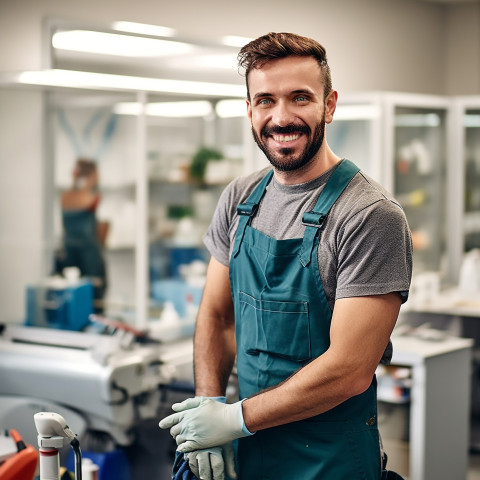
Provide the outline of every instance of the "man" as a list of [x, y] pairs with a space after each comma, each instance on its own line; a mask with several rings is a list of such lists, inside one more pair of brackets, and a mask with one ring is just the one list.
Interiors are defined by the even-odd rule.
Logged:
[[[231, 468], [231, 442], [238, 438], [237, 469], [240, 480], [266, 479], [285, 480], [376, 480], [381, 478], [375, 372], [380, 361], [388, 362], [391, 356], [389, 339], [403, 301], [407, 298], [411, 275], [411, 238], [405, 215], [391, 196], [350, 162], [339, 158], [327, 145], [324, 125], [332, 122], [337, 102], [337, 92], [333, 90], [325, 49], [312, 39], [285, 33], [270, 33], [249, 43], [239, 52], [240, 65], [246, 69], [247, 109], [254, 138], [273, 166], [273, 176], [269, 168], [232, 182], [224, 191], [204, 241], [212, 255], [196, 328], [194, 346], [196, 397], [173, 406], [176, 413], [159, 422], [162, 428], [170, 428], [181, 452], [187, 452], [195, 471], [205, 478], [223, 478], [216, 472], [224, 457], [229, 475], [235, 475]], [[241, 401], [230, 405], [222, 403], [231, 369], [236, 359]]]

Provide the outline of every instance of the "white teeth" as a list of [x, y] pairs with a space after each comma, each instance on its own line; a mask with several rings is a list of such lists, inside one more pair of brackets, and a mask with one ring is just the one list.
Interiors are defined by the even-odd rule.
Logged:
[[300, 134], [296, 134], [294, 135], [273, 135], [273, 139], [278, 142], [288, 142], [293, 141], [299, 138], [300, 136]]

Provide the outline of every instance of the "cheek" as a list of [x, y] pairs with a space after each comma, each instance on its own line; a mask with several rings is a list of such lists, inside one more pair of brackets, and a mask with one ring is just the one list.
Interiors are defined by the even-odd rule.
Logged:
[[254, 112], [251, 117], [250, 119], [252, 127], [256, 130], [259, 131], [266, 125], [267, 121], [266, 117], [260, 112]]

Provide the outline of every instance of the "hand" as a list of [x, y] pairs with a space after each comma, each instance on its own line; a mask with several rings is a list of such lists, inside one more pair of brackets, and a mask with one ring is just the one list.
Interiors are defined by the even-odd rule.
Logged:
[[201, 480], [225, 480], [225, 470], [229, 478], [233, 480], [237, 478], [235, 467], [233, 445], [229, 443], [219, 447], [213, 447], [206, 449], [193, 451], [185, 454], [185, 458], [188, 462], [191, 471]]
[[170, 432], [179, 447], [177, 450], [183, 453], [229, 443], [235, 439], [251, 435], [244, 423], [241, 401], [231, 404], [223, 404], [213, 400], [199, 397], [188, 399], [178, 404], [173, 404], [172, 409], [177, 412], [163, 419], [159, 425], [162, 429], [170, 428]]
[[[212, 447], [208, 449], [201, 450], [197, 450], [184, 454], [184, 458], [188, 462], [190, 470], [201, 480], [225, 480], [225, 470], [229, 478], [233, 480], [237, 478], [235, 467], [235, 458], [233, 449], [233, 445], [230, 443], [219, 447]], [[226, 403], [226, 396], [206, 397], [196, 396], [195, 398], [203, 400], [209, 398], [222, 403]]]

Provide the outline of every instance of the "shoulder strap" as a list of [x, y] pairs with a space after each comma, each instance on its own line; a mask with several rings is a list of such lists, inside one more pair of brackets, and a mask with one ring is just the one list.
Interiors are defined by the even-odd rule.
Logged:
[[352, 179], [360, 170], [355, 164], [348, 160], [345, 160], [340, 163], [331, 176], [321, 193], [313, 209], [303, 214], [302, 221], [306, 226], [302, 246], [300, 253], [300, 260], [303, 266], [307, 266], [310, 262], [312, 253], [316, 238], [323, 226], [327, 216], [331, 208], [343, 192]]
[[258, 210], [258, 206], [265, 193], [267, 186], [273, 175], [273, 170], [270, 170], [257, 186], [248, 198], [246, 202], [238, 205], [237, 210], [239, 217], [239, 221], [235, 237], [235, 241], [232, 254], [235, 258], [239, 252], [246, 228], [249, 223]]

